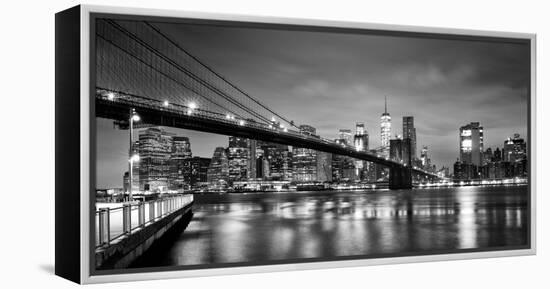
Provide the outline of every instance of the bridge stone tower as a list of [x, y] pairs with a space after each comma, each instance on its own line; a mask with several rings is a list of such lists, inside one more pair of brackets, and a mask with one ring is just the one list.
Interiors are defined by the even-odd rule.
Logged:
[[389, 189], [393, 190], [400, 189], [412, 189], [412, 167], [400, 167], [394, 166], [396, 167], [390, 167], [389, 172]]

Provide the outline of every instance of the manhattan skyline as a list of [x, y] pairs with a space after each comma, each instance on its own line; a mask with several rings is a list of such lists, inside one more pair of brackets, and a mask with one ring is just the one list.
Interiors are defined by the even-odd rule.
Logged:
[[[335, 138], [339, 128], [353, 129], [356, 122], [364, 122], [370, 137], [370, 147], [380, 146], [380, 117], [384, 109], [384, 96], [388, 96], [388, 111], [392, 118], [391, 137], [402, 133], [402, 116], [414, 115], [417, 134], [417, 148], [427, 145], [433, 162], [438, 166], [450, 166], [458, 156], [458, 127], [477, 120], [485, 127], [485, 148], [501, 146], [505, 138], [517, 132], [526, 137], [527, 127], [527, 102], [529, 67], [528, 46], [514, 43], [413, 38], [336, 33], [291, 31], [181, 24], [156, 24], [164, 31], [189, 51], [273, 109], [300, 124], [312, 125], [323, 138]], [[115, 162], [126, 164], [128, 131], [110, 131], [113, 125], [100, 120], [98, 126], [98, 140], [108, 136], [109, 142], [98, 142], [98, 167], [105, 175], [114, 174], [120, 184], [121, 171], [110, 165]], [[227, 145], [227, 136], [169, 129], [190, 138], [193, 155], [211, 157], [215, 146]]]

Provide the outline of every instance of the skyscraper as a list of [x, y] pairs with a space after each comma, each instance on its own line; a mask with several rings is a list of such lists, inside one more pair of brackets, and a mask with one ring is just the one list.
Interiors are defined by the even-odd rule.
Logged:
[[248, 146], [249, 144], [247, 160], [248, 162], [247, 177], [249, 180], [252, 179], [256, 179], [257, 177], [257, 164], [256, 160], [257, 150], [257, 140], [252, 139], [248, 139]]
[[229, 139], [229, 143], [227, 151], [227, 155], [229, 167], [229, 181], [245, 181], [249, 176], [248, 172], [250, 168], [249, 160], [250, 154], [249, 152], [250, 146], [249, 140], [245, 138], [230, 136]]
[[207, 158], [197, 157], [193, 157], [185, 160], [186, 166], [190, 168], [190, 172], [188, 176], [186, 176], [186, 183], [193, 185], [200, 182], [201, 183], [207, 182], [208, 173], [208, 169], [211, 161], [211, 159]]
[[349, 181], [353, 181], [357, 178], [355, 163], [354, 159], [350, 157], [340, 155], [332, 154], [332, 160], [331, 164], [332, 174], [332, 181], [339, 182]]
[[173, 140], [174, 134], [167, 132], [160, 128], [152, 127], [140, 132], [139, 137], [139, 154], [140, 158], [139, 167], [139, 172], [140, 188], [145, 191], [162, 191], [168, 188], [170, 179], [170, 160], [173, 148]]
[[391, 117], [389, 113], [387, 111], [387, 100], [385, 96], [385, 110], [383, 114], [381, 116], [381, 146], [382, 152], [385, 157], [389, 157], [389, 151], [391, 132]]
[[[314, 150], [305, 148], [293, 147], [292, 159], [293, 167], [293, 180], [297, 182], [304, 182], [317, 181], [317, 152]], [[316, 129], [308, 125], [300, 125], [299, 129], [301, 134], [314, 135], [316, 134]]]
[[411, 157], [413, 160], [417, 158], [416, 137], [416, 129], [414, 126], [414, 117], [412, 116], [404, 116], [403, 119], [403, 130], [402, 134], [404, 139], [410, 139], [411, 145]]
[[479, 122], [473, 122], [460, 128], [460, 162], [468, 164], [472, 164], [479, 167], [482, 163], [483, 143], [483, 128]]
[[487, 148], [483, 153], [482, 165], [486, 165], [491, 162], [494, 158], [494, 156], [493, 152], [491, 148]]
[[170, 158], [169, 163], [170, 169], [169, 167], [170, 172], [169, 185], [170, 189], [176, 190], [183, 189], [186, 184], [190, 184], [191, 167], [189, 162], [187, 162], [184, 160], [191, 158], [192, 154], [191, 149], [189, 138], [180, 136], [172, 136], [172, 146]]
[[357, 151], [367, 151], [369, 148], [369, 138], [368, 133], [365, 128], [365, 126], [363, 122], [357, 122], [356, 125], [356, 130], [354, 138], [354, 145]]
[[226, 151], [224, 147], [217, 147], [214, 152], [210, 163], [207, 170], [207, 180], [211, 185], [216, 186], [220, 186], [224, 185], [228, 182], [229, 170], [229, 165]]
[[526, 143], [524, 139], [520, 137], [519, 133], [515, 133], [513, 138], [508, 138], [504, 141], [503, 154], [503, 161], [515, 162], [520, 161], [526, 159]]
[[352, 145], [352, 131], [349, 129], [339, 129], [338, 135], [338, 139], [341, 141], [345, 141], [343, 142], [347, 145]]
[[258, 142], [259, 144], [256, 155], [261, 159], [261, 163], [255, 162], [262, 168], [259, 168], [261, 177], [265, 180], [290, 180], [292, 177], [292, 165], [291, 154], [289, 151], [288, 146], [269, 142], [265, 142]]

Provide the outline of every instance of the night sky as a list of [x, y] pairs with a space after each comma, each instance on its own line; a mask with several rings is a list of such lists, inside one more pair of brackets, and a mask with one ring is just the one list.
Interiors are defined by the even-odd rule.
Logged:
[[[365, 122], [371, 148], [380, 146], [380, 116], [384, 109], [384, 96], [388, 97], [388, 110], [392, 118], [392, 135], [402, 134], [402, 116], [413, 115], [417, 132], [417, 150], [427, 144], [432, 162], [439, 166], [452, 166], [459, 153], [458, 128], [476, 120], [484, 127], [485, 147], [502, 147], [503, 140], [517, 132], [526, 138], [527, 126], [527, 108], [530, 62], [528, 45], [511, 43], [381, 36], [358, 34], [225, 27], [205, 25], [173, 24], [154, 24], [183, 47], [235, 84], [276, 111], [299, 124], [313, 125], [322, 137], [336, 138], [339, 128], [348, 128], [354, 130], [355, 122]], [[98, 187], [120, 187], [126, 167], [128, 132], [113, 129], [111, 120], [98, 120]], [[215, 146], [227, 146], [227, 137], [174, 129], [167, 129], [190, 137], [193, 155], [211, 157]]]

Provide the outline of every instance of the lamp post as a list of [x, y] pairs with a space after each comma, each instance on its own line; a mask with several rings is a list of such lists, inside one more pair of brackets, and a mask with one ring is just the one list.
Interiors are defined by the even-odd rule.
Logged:
[[132, 108], [131, 110], [130, 108], [129, 127], [130, 134], [129, 139], [129, 157], [130, 155], [129, 164], [129, 191], [128, 189], [129, 194], [128, 197], [130, 203], [133, 199], [132, 191], [133, 181], [133, 163], [139, 161], [139, 156], [136, 154], [134, 154], [133, 145], [133, 122], [135, 121], [139, 121], [140, 119], [139, 115], [134, 111], [136, 110]]

